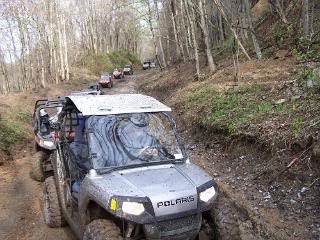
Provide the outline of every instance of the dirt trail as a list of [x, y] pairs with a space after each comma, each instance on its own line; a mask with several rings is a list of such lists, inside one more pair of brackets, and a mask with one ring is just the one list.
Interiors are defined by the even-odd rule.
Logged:
[[41, 239], [52, 240], [57, 238], [62, 240], [75, 239], [69, 228], [54, 229], [48, 228], [44, 223], [40, 205], [40, 200], [42, 189], [40, 183], [35, 182], [30, 179], [29, 172], [31, 168], [30, 160], [31, 158], [32, 149], [27, 147], [22, 150], [21, 157], [16, 159], [14, 163], [0, 168], [0, 173], [1, 177], [0, 182], [0, 213], [0, 239], [6, 240], [21, 239]]
[[[187, 131], [182, 132], [191, 159], [201, 166], [219, 181], [220, 190], [228, 195], [222, 201], [228, 201], [235, 211], [234, 213], [238, 220], [239, 228], [239, 239], [247, 240], [270, 239], [288, 240], [295, 239], [315, 239], [310, 237], [317, 233], [309, 233], [310, 230], [300, 221], [313, 222], [307, 218], [297, 219], [292, 215], [286, 216], [280, 214], [275, 204], [270, 207], [265, 207], [266, 200], [257, 189], [253, 189], [254, 185], [250, 187], [245, 183], [236, 185], [240, 180], [239, 176], [233, 176], [230, 171], [224, 171], [228, 158], [223, 150], [219, 147], [219, 143], [215, 143], [214, 149], [209, 150], [203, 143], [189, 137], [193, 135]], [[0, 167], [0, 239], [6, 240], [17, 239], [36, 240], [40, 239], [47, 240], [55, 239], [68, 240], [76, 239], [71, 230], [67, 227], [58, 229], [48, 228], [44, 223], [41, 210], [40, 201], [42, 194], [41, 184], [35, 182], [28, 176], [31, 168], [30, 160], [32, 156], [32, 141], [24, 143], [26, 145], [15, 152], [14, 157], [15, 161]], [[136, 93], [135, 85], [148, 76], [143, 72], [127, 78], [127, 80], [122, 82], [116, 81], [113, 89], [105, 89], [105, 94], [128, 93]], [[54, 89], [55, 94], [63, 94], [66, 90]], [[79, 84], [75, 86], [70, 85], [68, 90], [75, 88], [79, 89]], [[39, 96], [32, 96], [36, 99]], [[180, 128], [184, 126], [181, 123]]]
[[[46, 226], [43, 219], [41, 208], [41, 204], [42, 190], [41, 183], [36, 182], [31, 179], [29, 174], [31, 167], [31, 160], [33, 152], [32, 141], [25, 143], [20, 149], [13, 154], [14, 160], [13, 162], [0, 167], [0, 240], [56, 240], [73, 240], [77, 238], [68, 227], [54, 229]], [[134, 93], [134, 80], [140, 76], [136, 75], [133, 77], [127, 77], [125, 81], [120, 82], [116, 80], [113, 88], [104, 90], [105, 94], [126, 93]], [[54, 89], [56, 94], [64, 94], [65, 90]], [[73, 88], [78, 89], [80, 85], [76, 84]], [[41, 97], [45, 97], [43, 96], [37, 96], [34, 98]], [[69, 89], [73, 89], [71, 85]]]

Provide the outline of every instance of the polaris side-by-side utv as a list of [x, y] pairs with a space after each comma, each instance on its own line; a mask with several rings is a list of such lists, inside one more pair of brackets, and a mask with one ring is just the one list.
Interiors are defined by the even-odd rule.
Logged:
[[33, 125], [36, 153], [33, 157], [33, 165], [32, 169], [30, 173], [33, 179], [39, 181], [44, 181], [44, 172], [51, 170], [50, 166], [51, 166], [48, 156], [55, 150], [54, 136], [55, 132], [55, 125], [58, 119], [58, 115], [62, 108], [62, 102], [64, 101], [64, 97], [59, 97], [54, 100], [42, 99], [36, 101], [33, 113], [32, 120], [32, 127]]
[[213, 233], [208, 230], [208, 212], [212, 208], [217, 196], [217, 189], [215, 181], [205, 172], [190, 161], [178, 137], [175, 123], [170, 114], [171, 109], [155, 99], [151, 97], [138, 94], [124, 94], [120, 95], [78, 96], [66, 96], [66, 101], [59, 117], [60, 126], [57, 134], [55, 158], [52, 158], [53, 174], [45, 179], [43, 201], [45, 222], [52, 227], [62, 226], [66, 221], [76, 233], [79, 239], [113, 239], [179, 239], [184, 240], [203, 239], [199, 236], [209, 232], [207, 239], [213, 239]]

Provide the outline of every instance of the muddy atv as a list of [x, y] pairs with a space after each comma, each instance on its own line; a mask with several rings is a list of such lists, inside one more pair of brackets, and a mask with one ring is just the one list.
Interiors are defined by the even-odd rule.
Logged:
[[146, 62], [143, 62], [142, 69], [145, 70], [150, 69], [150, 63], [152, 62], [148, 61], [144, 61]]
[[213, 239], [213, 232], [209, 229], [207, 223], [211, 221], [208, 213], [212, 207], [217, 197], [217, 187], [213, 179], [200, 168], [189, 160], [178, 136], [175, 123], [170, 113], [171, 109], [152, 97], [136, 94], [124, 94], [120, 95], [82, 96], [70, 96], [66, 98], [66, 102], [59, 117], [60, 127], [58, 133], [56, 157], [52, 161], [55, 174], [45, 180], [43, 201], [45, 220], [48, 225], [52, 227], [62, 226], [65, 219], [80, 239], [172, 239], [191, 239]]
[[103, 72], [100, 77], [99, 84], [102, 88], [109, 88], [113, 87], [113, 83], [112, 79], [111, 74], [107, 72]]
[[128, 64], [124, 66], [123, 71], [124, 75], [133, 75], [133, 68], [131, 64]]
[[59, 97], [58, 99], [54, 100], [43, 99], [36, 101], [33, 114], [32, 120], [32, 124], [34, 132], [34, 136], [36, 149], [36, 153], [33, 157], [33, 166], [30, 174], [33, 179], [37, 181], [43, 181], [44, 179], [45, 172], [52, 170], [50, 162], [49, 157], [55, 149], [55, 145], [54, 141], [55, 135], [55, 125], [58, 119], [58, 115], [62, 108], [62, 102], [64, 101], [64, 97]]
[[115, 68], [113, 71], [113, 77], [116, 79], [123, 79], [124, 78], [124, 74], [122, 69], [120, 68]]

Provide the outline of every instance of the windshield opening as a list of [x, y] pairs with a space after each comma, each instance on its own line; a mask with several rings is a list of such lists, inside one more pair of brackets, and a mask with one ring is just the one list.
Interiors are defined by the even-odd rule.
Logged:
[[175, 132], [169, 119], [164, 113], [135, 113], [133, 114], [127, 114], [103, 116], [92, 116], [88, 118], [87, 125], [89, 132], [88, 136], [90, 152], [94, 168], [99, 169], [109, 167], [113, 167], [126, 166], [148, 162], [155, 162], [182, 159], [184, 155], [180, 147], [176, 137]]

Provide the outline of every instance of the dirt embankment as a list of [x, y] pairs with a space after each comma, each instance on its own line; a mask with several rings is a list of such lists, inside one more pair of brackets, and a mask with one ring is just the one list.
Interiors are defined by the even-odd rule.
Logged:
[[162, 100], [172, 107], [192, 159], [208, 171], [218, 182], [224, 198], [233, 208], [238, 220], [239, 239], [320, 239], [320, 199], [319, 161], [312, 157], [312, 150], [316, 148], [320, 125], [319, 116], [320, 110], [319, 95], [307, 94], [299, 85], [298, 70], [293, 59], [284, 60], [268, 60], [240, 63], [240, 81], [235, 81], [233, 66], [226, 62], [221, 66], [216, 74], [204, 77], [202, 81], [193, 81], [193, 65], [180, 65], [165, 71], [151, 72], [139, 81], [139, 89]]

